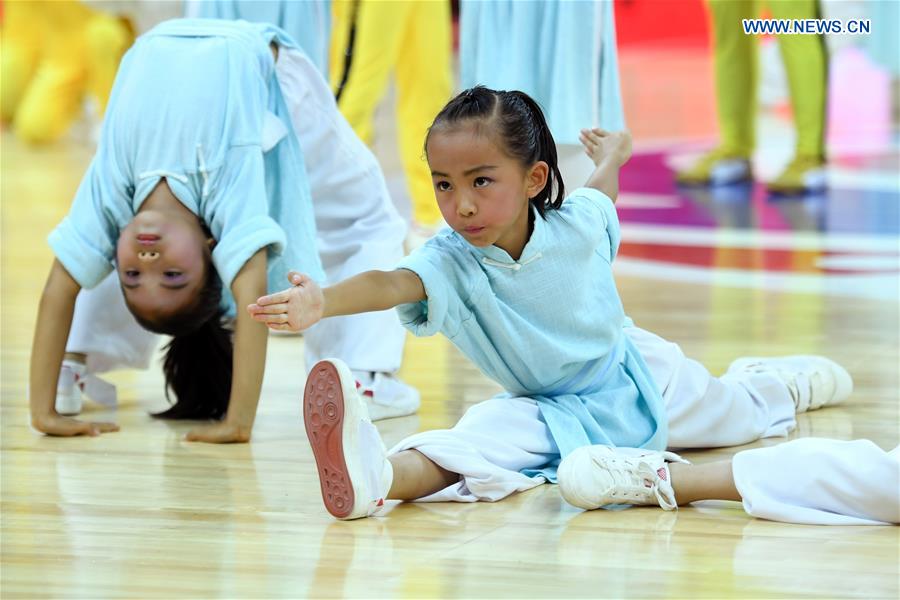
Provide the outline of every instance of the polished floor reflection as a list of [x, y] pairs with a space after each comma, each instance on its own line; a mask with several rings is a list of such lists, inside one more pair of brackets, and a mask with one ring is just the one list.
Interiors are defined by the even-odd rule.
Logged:
[[[393, 505], [382, 517], [349, 523], [333, 521], [323, 509], [311, 453], [300, 420], [302, 337], [272, 336], [260, 411], [252, 444], [227, 446], [188, 444], [181, 439], [190, 424], [156, 422], [146, 414], [164, 405], [160, 370], [118, 372], [109, 377], [120, 387], [120, 408], [111, 413], [89, 404], [86, 417], [115, 419], [123, 430], [100, 438], [57, 439], [40, 436], [28, 427], [27, 370], [37, 302], [52, 255], [43, 240], [65, 211], [91, 152], [75, 139], [48, 150], [27, 150], [4, 132], [2, 140], [2, 401], [2, 492], [2, 596], [7, 597], [613, 597], [897, 597], [900, 536], [896, 527], [810, 527], [753, 520], [735, 503], [710, 502], [668, 513], [655, 509], [582, 512], [564, 504], [554, 486], [544, 486], [495, 504]], [[622, 178], [623, 244], [617, 267], [624, 306], [639, 325], [680, 343], [687, 353], [719, 372], [740, 354], [822, 353], [844, 363], [856, 379], [856, 392], [846, 405], [802, 415], [793, 437], [868, 438], [888, 449], [900, 442], [898, 282], [898, 154], [893, 144], [835, 155], [832, 190], [818, 198], [771, 198], [757, 185], [710, 191], [676, 189], [669, 168], [685, 156], [685, 147], [670, 142], [650, 143], [639, 138], [639, 151]], [[420, 415], [378, 423], [388, 444], [421, 429], [451, 426], [468, 407], [498, 391], [443, 338], [409, 339], [402, 376], [423, 391]], [[735, 452], [724, 449], [685, 455], [700, 462]]]

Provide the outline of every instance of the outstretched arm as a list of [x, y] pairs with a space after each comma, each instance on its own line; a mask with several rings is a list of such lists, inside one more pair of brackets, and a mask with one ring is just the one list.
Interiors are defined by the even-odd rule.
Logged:
[[405, 268], [392, 271], [367, 271], [323, 290], [306, 275], [291, 272], [288, 278], [293, 287], [271, 295], [262, 297], [255, 303], [247, 306], [248, 313], [256, 320], [265, 324], [271, 329], [289, 331], [301, 331], [311, 326], [323, 318], [390, 309], [402, 304], [426, 300], [425, 289], [419, 277]]
[[[198, 441], [216, 443], [249, 442], [258, 405], [265, 366], [268, 332], [243, 311], [238, 311], [234, 337], [233, 369], [231, 390], [227, 414], [222, 422], [207, 426], [198, 427], [189, 431], [186, 437], [187, 441]], [[261, 249], [247, 262], [235, 278], [231, 287], [237, 306], [245, 306], [266, 292], [267, 276], [267, 262], [266, 249]]]
[[627, 131], [611, 132], [600, 129], [582, 129], [579, 138], [585, 149], [585, 153], [591, 158], [595, 165], [595, 169], [584, 185], [599, 190], [615, 202], [619, 191], [619, 169], [627, 162], [631, 155], [632, 149], [631, 135]]
[[32, 427], [44, 433], [58, 436], [95, 435], [118, 430], [118, 426], [112, 423], [88, 422], [61, 416], [55, 410], [56, 388], [73, 317], [75, 301], [81, 287], [69, 274], [58, 260], [54, 260], [40, 302], [32, 348], [30, 370], [30, 410]]

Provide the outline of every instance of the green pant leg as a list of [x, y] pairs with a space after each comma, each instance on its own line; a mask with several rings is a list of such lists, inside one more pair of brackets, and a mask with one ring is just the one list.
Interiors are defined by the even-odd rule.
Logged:
[[[827, 53], [823, 35], [777, 35], [778, 42], [786, 71], [797, 134], [796, 155], [824, 159], [825, 112], [827, 92]], [[768, 3], [774, 19], [810, 19], [822, 17], [818, 0], [781, 0]]]
[[733, 154], [749, 157], [753, 150], [755, 141], [755, 119], [757, 107], [756, 94], [757, 66], [757, 41], [754, 36], [743, 34], [742, 19], [756, 17], [756, 5], [755, 0], [710, 0], [709, 4], [711, 12], [714, 43], [714, 62], [718, 116], [723, 148]]

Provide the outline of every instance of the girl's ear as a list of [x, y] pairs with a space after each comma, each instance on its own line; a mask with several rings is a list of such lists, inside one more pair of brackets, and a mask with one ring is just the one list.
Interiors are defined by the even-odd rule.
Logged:
[[527, 195], [529, 199], [534, 197], [540, 193], [545, 187], [548, 181], [549, 171], [549, 167], [547, 163], [543, 161], [538, 161], [530, 168], [526, 175]]
[[211, 252], [214, 248], [216, 244], [216, 240], [214, 238], [211, 237], [207, 238], [206, 243]]

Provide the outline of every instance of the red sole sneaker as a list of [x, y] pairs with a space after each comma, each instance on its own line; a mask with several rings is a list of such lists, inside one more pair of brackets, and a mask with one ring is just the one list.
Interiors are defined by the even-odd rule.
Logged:
[[345, 408], [343, 385], [337, 366], [329, 361], [319, 361], [309, 373], [304, 393], [303, 414], [305, 427], [317, 466], [323, 502], [328, 512], [338, 519], [346, 519], [354, 510], [355, 496], [349, 469], [344, 454], [344, 438]]

